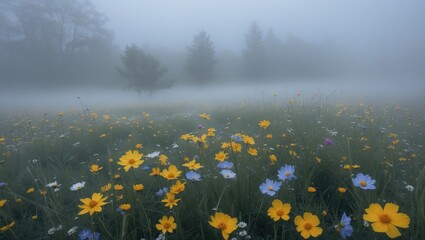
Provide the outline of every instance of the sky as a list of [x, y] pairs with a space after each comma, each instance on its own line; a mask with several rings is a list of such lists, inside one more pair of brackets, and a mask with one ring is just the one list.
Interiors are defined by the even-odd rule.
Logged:
[[354, 1], [338, 0], [296, 0], [291, 1], [275, 0], [264, 1], [254, 0], [165, 0], [93, 0], [94, 5], [109, 18], [108, 26], [115, 32], [116, 43], [121, 47], [133, 43], [155, 48], [176, 49], [184, 49], [189, 46], [194, 35], [201, 30], [208, 31], [217, 49], [240, 51], [243, 47], [244, 35], [254, 20], [265, 32], [271, 28], [283, 41], [290, 33], [308, 42], [319, 43], [330, 40], [353, 50], [366, 49], [370, 51], [378, 51], [420, 45], [424, 49], [425, 35], [425, 1], [419, 0], [358, 0]]

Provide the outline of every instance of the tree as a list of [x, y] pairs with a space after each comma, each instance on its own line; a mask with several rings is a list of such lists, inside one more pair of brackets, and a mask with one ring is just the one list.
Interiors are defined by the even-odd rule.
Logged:
[[188, 52], [186, 66], [186, 71], [190, 74], [191, 78], [199, 83], [205, 83], [212, 79], [215, 62], [214, 56], [215, 52], [214, 46], [209, 35], [205, 31], [201, 31], [194, 37], [193, 44], [188, 48]]
[[161, 77], [166, 73], [166, 69], [160, 66], [160, 62], [154, 57], [146, 53], [140, 48], [133, 44], [132, 46], [126, 46], [124, 53], [121, 57], [123, 68], [118, 68], [118, 70], [123, 77], [129, 80], [129, 87], [135, 88], [136, 91], [140, 93], [143, 91], [148, 91], [151, 95], [154, 91], [162, 89], [169, 88], [173, 85], [173, 82], [160, 82]]
[[255, 22], [253, 22], [248, 32], [245, 36], [245, 41], [246, 47], [243, 53], [243, 60], [245, 73], [247, 77], [254, 79], [264, 77], [266, 73], [266, 69], [267, 65], [266, 60], [266, 51], [264, 46], [263, 33]]

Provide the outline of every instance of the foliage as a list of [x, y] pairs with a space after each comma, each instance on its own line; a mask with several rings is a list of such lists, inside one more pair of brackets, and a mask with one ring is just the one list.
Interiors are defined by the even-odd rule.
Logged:
[[186, 70], [189, 74], [193, 80], [200, 84], [208, 82], [213, 76], [215, 61], [214, 57], [215, 53], [213, 42], [210, 40], [210, 36], [204, 31], [200, 31], [194, 38], [193, 43], [188, 49], [187, 59], [186, 66]]
[[126, 47], [124, 53], [121, 57], [123, 68], [118, 68], [118, 70], [122, 76], [129, 81], [129, 86], [133, 88], [138, 92], [146, 91], [151, 94], [155, 91], [162, 89], [170, 88], [173, 84], [173, 82], [160, 82], [161, 77], [165, 74], [166, 70], [165, 68], [161, 67], [160, 62], [153, 56], [146, 53], [141, 49], [134, 44]]

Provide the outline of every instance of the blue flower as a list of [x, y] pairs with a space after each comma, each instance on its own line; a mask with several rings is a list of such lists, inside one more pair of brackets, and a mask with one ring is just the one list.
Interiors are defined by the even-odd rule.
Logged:
[[122, 215], [126, 214], [125, 213], [122, 209], [118, 207], [117, 209], [116, 207], [116, 211]]
[[231, 137], [233, 141], [237, 142], [238, 143], [243, 141], [243, 139], [238, 135], [232, 135]]
[[274, 181], [269, 179], [266, 179], [266, 182], [261, 184], [259, 188], [263, 194], [266, 194], [270, 196], [274, 196], [279, 189], [280, 189], [281, 183], [281, 182]]
[[220, 162], [217, 166], [218, 168], [223, 169], [232, 169], [233, 167], [233, 163], [228, 161], [224, 161]]
[[156, 192], [156, 195], [159, 196], [164, 194], [168, 192], [168, 188], [166, 187], [165, 187], [161, 189]]
[[351, 220], [351, 218], [347, 216], [345, 212], [344, 211], [342, 218], [341, 217], [340, 228], [340, 233], [343, 239], [347, 239], [346, 238], [351, 236], [353, 232], [353, 228], [350, 224]]
[[232, 179], [236, 177], [236, 173], [231, 170], [227, 169], [224, 169], [220, 171], [220, 173], [224, 178], [228, 179]]
[[80, 233], [79, 236], [79, 240], [99, 240], [100, 234], [101, 233], [95, 232], [91, 232], [91, 231], [87, 229], [83, 229]]
[[190, 171], [185, 174], [187, 179], [189, 180], [196, 181], [200, 181], [201, 179], [201, 178], [200, 174], [194, 171]]
[[6, 186], [7, 184], [8, 183], [2, 182], [0, 182], [0, 187]]
[[278, 178], [283, 181], [287, 180], [291, 180], [296, 178], [296, 176], [294, 174], [295, 167], [292, 165], [284, 165], [278, 172]]
[[356, 177], [352, 179], [354, 186], [359, 187], [366, 190], [369, 189], [376, 189], [375, 185], [376, 180], [372, 179], [369, 175], [365, 175], [361, 173], [358, 173]]

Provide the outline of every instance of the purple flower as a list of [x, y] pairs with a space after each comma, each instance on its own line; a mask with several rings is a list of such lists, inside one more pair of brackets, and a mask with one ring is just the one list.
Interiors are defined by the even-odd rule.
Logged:
[[87, 229], [83, 229], [80, 233], [79, 236], [79, 240], [99, 240], [100, 234], [101, 233], [95, 232], [91, 232], [91, 231]]
[[185, 174], [187, 179], [189, 180], [196, 181], [200, 181], [201, 179], [201, 178], [200, 174], [194, 171], [190, 171]]
[[372, 179], [369, 175], [365, 175], [361, 173], [358, 173], [356, 177], [352, 179], [354, 186], [359, 187], [366, 190], [369, 189], [374, 190], [372, 189], [376, 189], [376, 186], [374, 185], [376, 181], [377, 180]]
[[295, 167], [292, 165], [284, 165], [278, 172], [278, 178], [283, 181], [287, 180], [291, 180], [296, 178], [296, 176], [294, 174]]
[[156, 192], [156, 195], [159, 196], [164, 194], [168, 192], [168, 188], [166, 187], [165, 187], [161, 189]]
[[325, 138], [324, 141], [324, 145], [332, 145], [333, 144], [333, 140], [330, 138]]
[[261, 184], [259, 188], [260, 188], [260, 191], [264, 194], [266, 194], [270, 196], [274, 196], [279, 189], [280, 189], [281, 183], [281, 182], [274, 181], [269, 179], [266, 179], [266, 182]]
[[224, 161], [220, 162], [217, 166], [218, 168], [223, 169], [232, 169], [233, 167], [233, 163], [228, 161]]
[[204, 125], [202, 124], [198, 124], [198, 129], [203, 129], [204, 127]]
[[347, 216], [345, 212], [344, 211], [342, 218], [341, 217], [340, 228], [340, 233], [343, 239], [347, 239], [346, 238], [351, 236], [353, 232], [353, 228], [350, 224], [351, 222], [351, 218]]

